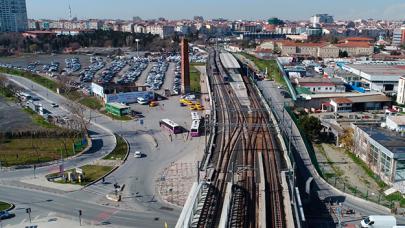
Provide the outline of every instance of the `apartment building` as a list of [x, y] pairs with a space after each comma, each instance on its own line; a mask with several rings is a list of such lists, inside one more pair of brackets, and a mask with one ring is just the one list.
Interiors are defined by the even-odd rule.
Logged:
[[175, 30], [174, 26], [169, 25], [165, 25], [153, 24], [155, 25], [150, 25], [146, 27], [146, 33], [150, 33], [153, 34], [158, 35], [161, 37], [159, 38], [165, 39], [173, 36], [175, 31]]
[[19, 32], [26, 31], [28, 28], [28, 23], [26, 5], [26, 1], [24, 0], [4, 0], [0, 1], [0, 32]]
[[405, 25], [404, 25], [400, 28], [394, 29], [393, 34], [392, 45], [395, 46], [399, 46], [403, 44], [404, 44], [405, 40]]
[[405, 138], [399, 133], [386, 128], [383, 128], [377, 125], [370, 125], [352, 124], [354, 131], [354, 141], [356, 142], [354, 146], [354, 153], [366, 163], [370, 169], [384, 181], [389, 184], [393, 184], [397, 182], [405, 181]]
[[398, 83], [397, 98], [396, 102], [399, 104], [405, 104], [405, 76], [401, 76], [403, 77], [400, 77]]
[[349, 41], [341, 43], [336, 44], [326, 43], [307, 43], [288, 41], [276, 41], [275, 45], [281, 52], [281, 56], [294, 56], [298, 55], [307, 56], [311, 56], [325, 58], [334, 58], [339, 57], [339, 53], [346, 52], [350, 56], [368, 56], [373, 54], [374, 50], [373, 46], [368, 42], [351, 42]]

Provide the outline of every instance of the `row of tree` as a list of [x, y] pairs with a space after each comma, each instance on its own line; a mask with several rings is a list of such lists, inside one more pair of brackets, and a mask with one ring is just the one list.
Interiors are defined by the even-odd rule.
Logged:
[[129, 47], [135, 49], [137, 45], [136, 40], [139, 40], [138, 46], [140, 50], [159, 51], [165, 50], [170, 51], [178, 49], [178, 45], [179, 39], [177, 35], [174, 39], [164, 40], [160, 39], [159, 36], [148, 33], [133, 33], [113, 31], [95, 30], [97, 31], [91, 31], [79, 33], [78, 35], [39, 36], [36, 38], [26, 37], [19, 33], [0, 33], [0, 55], [11, 54], [15, 52], [28, 52], [26, 53], [41, 52], [49, 53], [56, 52], [61, 52], [66, 48], [71, 48], [76, 49], [82, 47], [112, 47], [116, 48]]

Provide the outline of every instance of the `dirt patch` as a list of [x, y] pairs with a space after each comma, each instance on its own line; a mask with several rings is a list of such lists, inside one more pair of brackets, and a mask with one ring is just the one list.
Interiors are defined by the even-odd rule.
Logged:
[[330, 144], [321, 144], [315, 146], [316, 153], [319, 163], [324, 174], [329, 180], [334, 185], [334, 178], [337, 177], [338, 179], [347, 183], [348, 188], [354, 188], [353, 190], [357, 189], [359, 191], [366, 193], [375, 194], [379, 192], [380, 188], [376, 182], [370, 177], [367, 174], [364, 170], [351, 159], [343, 149]]
[[23, 111], [21, 107], [13, 102], [6, 101], [4, 98], [0, 97], [0, 132], [8, 132], [15, 131], [13, 132], [23, 131], [27, 131], [44, 130], [39, 126], [35, 125], [29, 115]]

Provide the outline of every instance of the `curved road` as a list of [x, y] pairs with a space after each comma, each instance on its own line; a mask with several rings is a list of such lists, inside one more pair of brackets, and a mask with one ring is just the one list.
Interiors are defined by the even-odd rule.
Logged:
[[[153, 177], [157, 176], [159, 170], [184, 155], [187, 151], [180, 150], [175, 153], [162, 154], [153, 152], [160, 149], [154, 148], [153, 143], [145, 134], [136, 135], [135, 130], [138, 124], [134, 122], [127, 122], [115, 121], [105, 116], [85, 108], [85, 116], [91, 120], [91, 128], [94, 148], [79, 157], [65, 161], [64, 165], [66, 169], [76, 167], [100, 159], [115, 147], [115, 138], [111, 132], [119, 133], [129, 142], [131, 155], [138, 149], [145, 153], [147, 162], [142, 162], [130, 156], [124, 164], [106, 178], [108, 183], [98, 183], [79, 191], [61, 194], [21, 187], [10, 187], [3, 185], [0, 189], [0, 199], [16, 203], [17, 208], [29, 206], [42, 216], [53, 211], [65, 216], [70, 216], [73, 220], [77, 215], [77, 209], [83, 209], [83, 219], [87, 222], [108, 222], [117, 226], [140, 227], [157, 227], [164, 221], [171, 225], [176, 223], [177, 218], [180, 213], [180, 209], [160, 202], [155, 194], [155, 185]], [[25, 78], [9, 75], [9, 79], [37, 95], [47, 102], [60, 104], [60, 109], [67, 111], [64, 105], [69, 101], [64, 97], [51, 91], [40, 85], [36, 84]], [[109, 193], [113, 190], [111, 186], [113, 182], [126, 185], [124, 190], [123, 201], [128, 203], [121, 207], [105, 200], [105, 193]], [[2, 180], [16, 179], [33, 175], [33, 169], [26, 169], [4, 172], [0, 172], [0, 185]], [[40, 167], [36, 171], [37, 175], [43, 175], [54, 172], [55, 166]], [[23, 216], [24, 212], [16, 210], [17, 217]], [[172, 145], [171, 151], [176, 151], [176, 145]], [[14, 219], [6, 222], [19, 223]], [[35, 201], [41, 203], [31, 203]]]

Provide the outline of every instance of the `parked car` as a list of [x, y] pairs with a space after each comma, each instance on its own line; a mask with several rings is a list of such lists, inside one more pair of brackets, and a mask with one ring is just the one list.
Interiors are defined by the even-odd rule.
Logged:
[[15, 215], [14, 213], [11, 213], [7, 211], [0, 211], [0, 218], [1, 220], [8, 219], [16, 216]]

